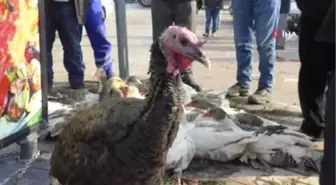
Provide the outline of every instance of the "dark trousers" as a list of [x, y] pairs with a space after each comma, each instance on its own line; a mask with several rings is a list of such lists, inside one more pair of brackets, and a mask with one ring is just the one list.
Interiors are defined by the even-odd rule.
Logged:
[[[112, 48], [111, 43], [107, 40], [106, 27], [103, 16], [102, 5], [100, 0], [90, 0], [86, 13], [86, 22], [84, 26], [94, 52], [95, 62], [96, 66], [104, 69], [106, 76], [112, 76], [112, 63], [111, 52]], [[79, 24], [79, 34], [81, 40], [83, 26]]]
[[196, 25], [196, 14], [197, 8], [196, 1], [169, 2], [162, 0], [154, 0], [151, 5], [152, 21], [152, 29], [153, 41], [156, 41], [164, 30], [171, 25], [178, 25], [185, 26], [192, 31], [195, 31]]
[[326, 127], [324, 135], [324, 155], [322, 160], [320, 178], [320, 185], [335, 185], [335, 151], [335, 96], [335, 69], [334, 69], [332, 77], [329, 83], [329, 87], [327, 95], [327, 99], [325, 117], [325, 121]]
[[63, 63], [68, 74], [68, 79], [71, 86], [77, 86], [83, 83], [85, 66], [83, 62], [82, 51], [80, 44], [80, 37], [78, 33], [78, 25], [75, 8], [71, 3], [51, 2], [50, 7], [46, 12], [46, 32], [47, 52], [48, 62], [47, 60], [48, 76], [48, 84], [50, 88], [53, 83], [53, 63], [52, 50], [56, 32], [57, 31], [61, 42], [63, 47]]
[[205, 33], [209, 33], [210, 31], [210, 27], [212, 22], [212, 33], [216, 33], [214, 32], [218, 31], [220, 23], [220, 13], [221, 9], [216, 7], [208, 7], [205, 9], [206, 13], [206, 20]]
[[307, 15], [303, 12], [301, 17], [300, 24], [299, 51], [299, 55], [301, 63], [298, 86], [299, 96], [302, 112], [304, 120], [300, 130], [314, 137], [318, 137], [321, 133], [324, 127], [325, 93], [328, 79], [332, 70], [335, 68], [335, 45], [321, 42], [315, 42], [315, 36], [321, 25], [322, 21]]

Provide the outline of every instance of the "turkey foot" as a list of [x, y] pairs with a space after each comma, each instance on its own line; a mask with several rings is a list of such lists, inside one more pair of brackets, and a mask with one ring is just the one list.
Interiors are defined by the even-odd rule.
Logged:
[[198, 180], [194, 179], [190, 179], [182, 178], [182, 170], [180, 169], [176, 169], [178, 170], [175, 170], [173, 177], [173, 181], [172, 185], [198, 185]]

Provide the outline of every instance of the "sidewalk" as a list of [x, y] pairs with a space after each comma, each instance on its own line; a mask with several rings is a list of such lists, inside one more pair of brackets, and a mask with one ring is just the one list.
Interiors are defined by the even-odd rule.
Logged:
[[[213, 63], [211, 72], [197, 64], [193, 66], [196, 79], [203, 85], [205, 89], [225, 89], [235, 82], [236, 67], [231, 18], [228, 12], [223, 12], [221, 29], [216, 38], [210, 38], [206, 44], [205, 49]], [[149, 60], [149, 49], [152, 42], [151, 33], [151, 26], [150, 9], [142, 8], [137, 4], [127, 4], [127, 11], [128, 36], [129, 52], [130, 75], [134, 74], [143, 75], [147, 73]], [[276, 83], [274, 90], [273, 99], [291, 105], [298, 105], [297, 90], [297, 79], [299, 63], [289, 62], [277, 63]], [[49, 163], [50, 153], [54, 145], [43, 141], [39, 143], [39, 148], [43, 153], [42, 158], [33, 163], [19, 184], [22, 185], [49, 185]], [[13, 185], [11, 177], [19, 169], [24, 167], [24, 164], [19, 164], [14, 160], [10, 160], [0, 164], [0, 185]], [[66, 81], [67, 77], [63, 65], [62, 59], [63, 55], [62, 47], [59, 41], [56, 41], [54, 45], [54, 61], [55, 77], [56, 81]], [[87, 37], [83, 39], [82, 44], [85, 62], [87, 66], [86, 79], [91, 80], [95, 71], [94, 61], [91, 47]], [[108, 30], [108, 36], [113, 45], [113, 56], [115, 63], [114, 68], [118, 70], [116, 40], [115, 21], [114, 17], [110, 17], [107, 24]], [[297, 59], [297, 40], [289, 41], [287, 50], [279, 52], [282, 57], [288, 59]], [[201, 35], [204, 29], [204, 11], [200, 11], [197, 30], [198, 35]], [[15, 144], [5, 149], [0, 151], [0, 161], [2, 154], [12, 151], [18, 151], [18, 145]], [[254, 70], [254, 87], [256, 87], [258, 75], [258, 71], [257, 62], [254, 62], [253, 66]], [[315, 184], [317, 177], [313, 177], [314, 180], [309, 180], [308, 184]], [[258, 61], [258, 56], [255, 51], [255, 57], [253, 61]], [[243, 183], [231, 182], [226, 184], [245, 184]], [[234, 182], [240, 180], [230, 180]]]

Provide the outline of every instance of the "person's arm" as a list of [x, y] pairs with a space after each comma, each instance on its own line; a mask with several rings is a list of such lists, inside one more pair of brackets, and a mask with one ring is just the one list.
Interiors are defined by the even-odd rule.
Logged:
[[218, 8], [221, 9], [225, 8], [224, 7], [224, 0], [219, 0], [218, 4]]
[[335, 1], [333, 1], [333, 2], [330, 6], [327, 14], [320, 28], [315, 37], [315, 40], [319, 42], [324, 42], [328, 43], [335, 44]]
[[300, 11], [303, 11], [304, 1], [306, 0], [295, 0], [297, 4], [297, 8], [298, 7]]
[[200, 10], [202, 8], [203, 4], [203, 0], [197, 0], [197, 9]]

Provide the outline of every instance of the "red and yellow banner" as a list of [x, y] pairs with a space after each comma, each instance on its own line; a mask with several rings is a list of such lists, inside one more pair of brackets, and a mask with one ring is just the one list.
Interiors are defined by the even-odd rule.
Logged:
[[41, 119], [41, 96], [40, 65], [38, 49], [39, 49], [38, 22], [38, 0], [0, 0], [0, 140], [40, 121]]

